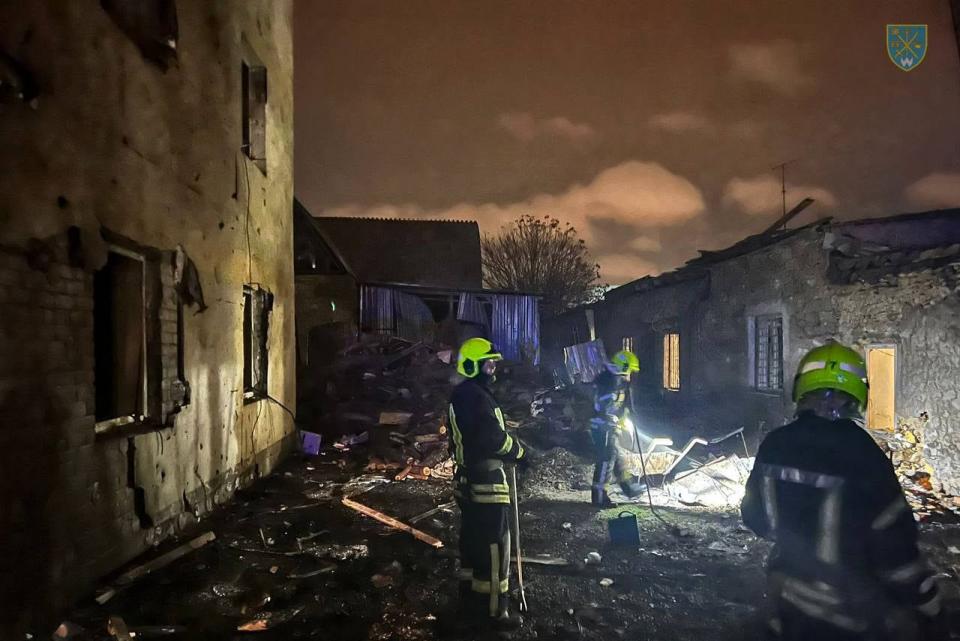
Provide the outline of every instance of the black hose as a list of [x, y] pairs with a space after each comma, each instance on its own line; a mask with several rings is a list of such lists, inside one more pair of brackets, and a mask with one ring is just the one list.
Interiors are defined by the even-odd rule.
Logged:
[[[677, 528], [661, 517], [654, 506], [650, 489], [650, 482], [646, 470], [644, 457], [639, 436], [639, 432], [635, 420], [631, 420], [633, 427], [637, 450], [640, 456], [641, 469], [649, 506], [652, 515], [671, 531]], [[634, 404], [632, 389], [628, 386], [627, 391], [632, 419], [637, 419], [638, 417]]]

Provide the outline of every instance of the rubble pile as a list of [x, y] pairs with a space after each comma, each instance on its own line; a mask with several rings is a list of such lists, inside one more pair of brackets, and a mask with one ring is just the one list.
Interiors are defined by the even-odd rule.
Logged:
[[593, 387], [588, 385], [572, 385], [539, 391], [534, 394], [529, 405], [531, 416], [541, 418], [552, 431], [567, 431], [577, 429], [586, 429], [593, 414]]
[[307, 404], [320, 411], [307, 412], [307, 425], [332, 443], [333, 448], [344, 453], [361, 451], [367, 457], [366, 472], [391, 474], [398, 479], [452, 478], [452, 464], [449, 460], [445, 411], [451, 389], [457, 381], [452, 350], [443, 346], [412, 342], [393, 336], [367, 336], [344, 350], [334, 362], [317, 372], [311, 387], [319, 397]]
[[[318, 373], [310, 388], [320, 396], [311, 405], [323, 411], [307, 412], [307, 430], [315, 430], [338, 451], [366, 456], [365, 472], [388, 475], [395, 480], [452, 479], [453, 463], [449, 455], [446, 409], [452, 389], [461, 379], [455, 369], [455, 349], [445, 346], [421, 342], [415, 343], [393, 336], [364, 336], [362, 340], [346, 348], [335, 361]], [[504, 411], [507, 427], [514, 430], [541, 424], [538, 418], [530, 416], [530, 407], [540, 386], [540, 373], [533, 365], [504, 363], [498, 371], [493, 391]]]
[[914, 418], [898, 417], [897, 426], [892, 432], [872, 430], [871, 434], [891, 460], [916, 518], [921, 521], [933, 518], [960, 517], [960, 498], [948, 495], [935, 485], [931, 476], [932, 469], [925, 462], [923, 456], [923, 442], [925, 427], [930, 418], [924, 413]]

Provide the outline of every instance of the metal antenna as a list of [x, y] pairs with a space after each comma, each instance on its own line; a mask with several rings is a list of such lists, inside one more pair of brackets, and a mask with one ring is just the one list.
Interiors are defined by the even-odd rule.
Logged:
[[786, 207], [786, 199], [785, 176], [785, 166], [794, 160], [788, 160], [790, 161], [785, 161], [771, 168], [772, 169], [780, 169], [782, 199], [782, 216], [785, 216], [787, 212]]

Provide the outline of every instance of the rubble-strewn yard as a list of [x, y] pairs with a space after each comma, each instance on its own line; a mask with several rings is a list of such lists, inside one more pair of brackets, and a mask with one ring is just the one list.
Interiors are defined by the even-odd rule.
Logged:
[[[447, 481], [390, 480], [394, 475], [363, 474], [366, 456], [333, 452], [316, 457], [298, 457], [269, 479], [240, 494], [236, 503], [200, 524], [217, 535], [213, 542], [123, 589], [103, 605], [87, 602], [67, 619], [85, 630], [72, 638], [109, 639], [107, 617], [118, 615], [137, 638], [200, 639], [475, 639], [476, 631], [458, 627], [455, 598], [457, 516], [454, 507], [417, 522], [416, 527], [445, 541], [445, 548], [436, 549], [344, 507], [339, 501], [344, 491], [368, 506], [405, 521], [451, 499]], [[669, 530], [640, 505], [629, 508], [640, 516], [641, 547], [615, 548], [609, 545], [604, 519], [620, 510], [598, 513], [588, 505], [589, 460], [558, 447], [545, 453], [540, 466], [524, 479], [521, 509], [524, 556], [567, 560], [567, 566], [525, 564], [526, 592], [530, 610], [518, 639], [634, 638], [672, 640], [756, 638], [764, 585], [762, 562], [769, 547], [741, 528], [737, 513], [665, 508], [657, 511], [672, 526]], [[956, 563], [959, 559], [960, 527], [925, 525], [924, 546], [942, 572], [948, 597], [956, 596]], [[600, 563], [584, 563], [592, 551], [600, 554]]]
[[[79, 639], [320, 639], [357, 640], [476, 639], [477, 631], [462, 624], [456, 605], [457, 510], [453, 505], [443, 408], [454, 380], [448, 350], [388, 339], [355, 346], [330, 370], [306, 426], [323, 434], [319, 455], [297, 455], [271, 477], [238, 494], [235, 503], [201, 522], [195, 536], [212, 531], [194, 549], [167, 566], [131, 581], [116, 578], [72, 613], [57, 634]], [[589, 506], [590, 446], [586, 426], [592, 406], [589, 387], [545, 390], [535, 369], [511, 364], [502, 368], [494, 389], [506, 411], [507, 423], [538, 455], [538, 464], [520, 479], [520, 505], [526, 594], [530, 609], [518, 639], [645, 639], [670, 641], [762, 638], [763, 562], [770, 547], [741, 526], [736, 506], [749, 463], [740, 434], [712, 443], [697, 443], [665, 484], [662, 473], [679, 454], [668, 446], [647, 462], [657, 473], [650, 483], [660, 521], [643, 501], [600, 512]], [[924, 546], [940, 570], [948, 599], [958, 596], [956, 563], [960, 563], [960, 525], [924, 524]], [[625, 511], [638, 515], [640, 545], [612, 546], [606, 522]], [[344, 497], [421, 530], [425, 536], [398, 531], [343, 504]], [[712, 510], [689, 504], [701, 498], [729, 507]], [[178, 546], [172, 543], [148, 557], [154, 558]], [[431, 536], [442, 541], [443, 547], [431, 546]]]

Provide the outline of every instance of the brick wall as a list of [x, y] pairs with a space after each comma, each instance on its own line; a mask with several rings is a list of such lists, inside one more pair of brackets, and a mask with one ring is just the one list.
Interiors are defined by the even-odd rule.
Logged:
[[[57, 611], [93, 589], [102, 577], [196, 520], [258, 474], [269, 474], [293, 441], [293, 419], [274, 401], [243, 403], [243, 285], [255, 281], [275, 295], [269, 333], [269, 395], [290, 408], [295, 402], [294, 296], [292, 254], [293, 152], [292, 1], [251, 0], [239, 3], [176, 3], [179, 63], [163, 71], [153, 64], [102, 7], [50, 2], [0, 6], [0, 49], [11, 52], [37, 77], [41, 93], [35, 105], [5, 104], [0, 136], [16, 152], [0, 156], [0, 316], [0, 531], [6, 545], [0, 560], [0, 639], [45, 636], [59, 623]], [[96, 434], [93, 293], [95, 256], [76, 255], [77, 236], [95, 255], [98, 242], [125, 242], [149, 255], [148, 383], [153, 382], [150, 424]], [[254, 55], [269, 72], [265, 163], [255, 164], [242, 152], [242, 63]], [[185, 307], [180, 330], [171, 273], [171, 251], [180, 245], [194, 261], [207, 308]], [[183, 382], [178, 371], [178, 348], [183, 351]], [[180, 406], [185, 392], [189, 383], [189, 403]]]

